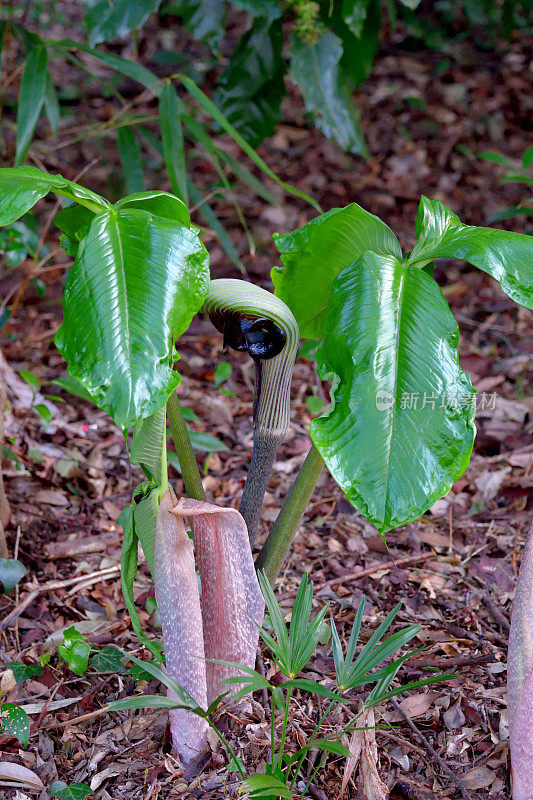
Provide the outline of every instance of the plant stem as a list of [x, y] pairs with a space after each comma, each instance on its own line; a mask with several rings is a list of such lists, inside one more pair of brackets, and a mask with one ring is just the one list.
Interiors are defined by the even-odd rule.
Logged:
[[218, 729], [214, 723], [206, 716], [206, 720], [209, 726], [215, 733], [229, 753], [241, 776], [244, 781], [246, 777], [245, 773], [236, 755], [224, 736]]
[[[307, 747], [309, 747], [315, 739], [324, 721], [334, 706], [336, 701], [332, 700], [327, 706], [326, 710], [320, 718], [316, 725], [310, 738], [307, 743]], [[290, 786], [291, 791], [293, 790], [300, 770], [307, 753], [305, 751], [300, 757], [294, 773]]]
[[296, 534], [304, 513], [324, 466], [324, 460], [313, 444], [299, 474], [288, 493], [282, 508], [255, 563], [257, 570], [263, 569], [272, 585], [276, 579]]
[[205, 495], [200, 474], [180, 404], [175, 390], [170, 396], [167, 402], [167, 413], [172, 436], [178, 459], [187, 496], [195, 500], [205, 501]]
[[284, 753], [288, 721], [289, 708], [292, 691], [292, 687], [289, 687], [286, 697], [285, 706], [285, 711], [283, 724], [282, 735], [280, 746], [280, 750], [277, 757], [278, 762], [281, 766]]

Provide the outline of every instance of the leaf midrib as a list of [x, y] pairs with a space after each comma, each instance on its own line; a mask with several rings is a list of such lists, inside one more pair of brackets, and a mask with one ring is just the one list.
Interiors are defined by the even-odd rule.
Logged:
[[[122, 278], [123, 286], [124, 312], [125, 317], [124, 322], [125, 328], [124, 337], [126, 341], [127, 357], [127, 361], [131, 370], [132, 362], [130, 324], [130, 319], [126, 276], [124, 258], [124, 254], [119, 225], [118, 212], [113, 209], [110, 212], [110, 223], [114, 226], [119, 254], [119, 269], [116, 270], [117, 276]], [[131, 407], [132, 399], [132, 383], [130, 374], [127, 381], [128, 385], [128, 407]]]
[[392, 408], [392, 420], [390, 426], [390, 434], [388, 438], [387, 444], [386, 462], [387, 466], [386, 473], [386, 489], [382, 516], [384, 520], [386, 516], [390, 485], [391, 460], [390, 456], [392, 449], [395, 436], [395, 431], [397, 411], [397, 391], [398, 387], [399, 359], [400, 341], [402, 337], [402, 317], [404, 293], [407, 270], [402, 268], [402, 274], [398, 291], [398, 321], [395, 345], [395, 357], [394, 361], [395, 367], [393, 396], [394, 400]]

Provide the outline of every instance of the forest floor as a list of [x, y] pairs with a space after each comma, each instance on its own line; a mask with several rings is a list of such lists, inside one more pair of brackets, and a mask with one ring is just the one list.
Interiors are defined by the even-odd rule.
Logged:
[[[327, 601], [340, 631], [348, 630], [363, 593], [367, 599], [363, 638], [368, 638], [395, 603], [402, 602], [395, 629], [417, 621], [422, 627], [413, 644], [425, 648], [403, 666], [400, 682], [421, 679], [432, 669], [456, 672], [456, 679], [401, 697], [401, 709], [457, 776], [471, 800], [502, 800], [509, 797], [508, 734], [506, 711], [506, 649], [511, 601], [531, 507], [533, 471], [531, 375], [533, 335], [530, 313], [513, 303], [488, 276], [462, 264], [439, 262], [436, 273], [461, 329], [460, 359], [478, 391], [477, 434], [471, 465], [452, 491], [419, 520], [382, 537], [349, 505], [331, 478], [324, 472], [277, 584], [277, 596], [288, 613], [301, 575], [308, 571], [314, 583], [317, 609]], [[222, 754], [216, 753], [201, 776], [188, 786], [178, 762], [169, 752], [166, 713], [109, 713], [106, 704], [135, 690], [132, 677], [90, 668], [79, 678], [58, 660], [56, 646], [64, 629], [74, 624], [96, 649], [112, 644], [146, 658], [133, 633], [120, 590], [121, 529], [115, 522], [142, 473], [129, 465], [124, 437], [104, 413], [48, 384], [65, 373], [65, 365], [52, 340], [61, 320], [59, 268], [43, 272], [47, 293], [39, 299], [31, 284], [3, 336], [0, 368], [9, 396], [3, 467], [12, 513], [8, 529], [9, 554], [23, 561], [29, 573], [10, 596], [0, 596], [0, 670], [11, 660], [35, 663], [45, 651], [53, 655], [43, 674], [15, 688], [3, 671], [4, 699], [31, 706], [31, 741], [26, 751], [9, 734], [0, 734], [1, 757], [36, 771], [46, 788], [55, 779], [87, 782], [100, 800], [163, 800], [180, 797], [234, 797], [238, 782], [226, 773]], [[468, 39], [445, 56], [429, 51], [410, 51], [400, 31], [384, 38], [373, 73], [357, 94], [371, 157], [368, 163], [346, 154], [305, 124], [301, 102], [292, 94], [284, 105], [284, 121], [259, 152], [280, 177], [315, 197], [325, 210], [355, 201], [382, 218], [394, 229], [406, 251], [414, 245], [414, 223], [420, 193], [440, 199], [469, 224], [483, 224], [493, 213], [525, 198], [520, 184], [499, 184], [503, 169], [477, 157], [482, 150], [495, 150], [517, 159], [531, 142], [531, 37], [519, 33], [499, 51], [477, 51]], [[180, 342], [180, 401], [196, 413], [195, 430], [216, 434], [228, 449], [199, 455], [208, 499], [220, 504], [238, 505], [251, 452], [252, 372], [244, 356], [222, 353], [222, 341], [206, 319], [198, 318]], [[376, 713], [377, 722], [395, 727], [376, 730], [380, 777], [391, 791], [390, 800], [459, 797], [461, 793], [395, 707], [385, 703]], [[214, 204], [253, 279], [270, 288], [269, 270], [278, 260], [270, 234], [291, 230], [314, 217], [313, 209], [272, 187], [281, 205], [269, 205], [239, 184], [235, 192], [256, 243], [251, 255], [231, 204], [220, 196]], [[291, 432], [280, 450], [268, 490], [263, 514], [264, 536], [310, 446], [307, 400], [316, 382], [313, 362], [299, 357], [294, 373]], [[82, 179], [92, 189], [110, 194], [119, 171], [105, 138], [87, 138], [52, 150], [44, 126], [35, 148], [36, 161], [71, 178], [95, 158], [101, 158]], [[269, 712], [258, 697], [247, 715], [235, 720], [229, 734], [247, 768], [255, 771], [268, 756]], [[296, 698], [290, 718], [288, 747], [296, 747], [318, 716], [322, 703]], [[347, 764], [333, 756], [316, 779], [313, 796], [322, 800], [337, 798]], [[147, 632], [159, 636], [147, 599], [154, 595], [145, 562], [134, 585], [141, 620]], [[37, 376], [51, 409], [51, 422], [43, 428], [30, 388], [16, 375], [25, 369]], [[330, 644], [320, 646], [305, 675], [325, 683], [334, 675]], [[239, 276], [210, 232], [206, 233], [214, 277]], [[194, 181], [207, 189], [217, 178], [199, 155], [192, 162]], [[0, 277], [1, 295], [17, 289], [32, 263]], [[104, 102], [95, 97], [74, 121], [109, 115]], [[358, 769], [348, 783], [347, 797], [370, 796]], [[214, 384], [214, 368], [228, 360], [234, 369], [222, 390]], [[147, 66], [156, 47], [148, 31], [141, 34], [139, 49]], [[326, 722], [330, 734], [349, 722], [348, 712], [337, 710]], [[510, 229], [527, 231], [527, 217], [505, 222]], [[34, 792], [6, 787], [4, 796], [22, 798]], [[54, 203], [42, 202], [38, 216], [44, 222]], [[170, 468], [178, 495], [183, 492], [179, 473]], [[51, 250], [59, 244], [52, 230], [45, 241]], [[223, 146], [237, 156], [234, 145], [221, 136]], [[159, 691], [154, 680], [146, 691]]]

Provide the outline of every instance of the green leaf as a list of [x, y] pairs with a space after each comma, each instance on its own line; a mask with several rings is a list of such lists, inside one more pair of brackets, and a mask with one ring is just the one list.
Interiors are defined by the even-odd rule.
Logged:
[[285, 682], [282, 684], [283, 688], [296, 688], [309, 693], [328, 698], [328, 699], [340, 702], [344, 702], [342, 696], [332, 691], [323, 685], [309, 679], [297, 678]]
[[125, 656], [136, 665], [147, 672], [162, 683], [183, 703], [183, 707], [190, 709], [192, 711], [197, 710], [201, 711], [199, 705], [185, 689], [162, 668], [150, 661], [144, 661], [126, 652]]
[[526, 149], [522, 155], [522, 164], [525, 170], [529, 168], [529, 167], [533, 166], [533, 145]]
[[44, 102], [45, 110], [49, 123], [51, 132], [54, 137], [57, 137], [59, 131], [60, 115], [60, 107], [57, 92], [49, 74], [47, 76], [46, 90]]
[[159, 112], [165, 164], [173, 192], [187, 205], [188, 201], [187, 180], [183, 132], [181, 119], [183, 104], [179, 100], [174, 86], [169, 80], [164, 86], [159, 101]]
[[229, 448], [218, 438], [210, 434], [189, 430], [189, 435], [193, 449], [210, 453], [228, 451]]
[[127, 193], [143, 192], [145, 185], [141, 149], [131, 126], [124, 126], [117, 129], [117, 145], [122, 164], [125, 188]]
[[182, 16], [184, 24], [196, 40], [208, 44], [212, 51], [219, 53], [220, 42], [224, 34], [225, 28], [226, 10], [224, 0], [179, 0], [168, 4], [162, 9], [163, 13], [170, 13]]
[[255, 194], [262, 198], [271, 205], [276, 206], [280, 206], [281, 204], [278, 198], [268, 189], [263, 182], [250, 172], [247, 167], [231, 154], [219, 149], [219, 156], [229, 167], [236, 178], [242, 181]]
[[47, 405], [41, 404], [37, 404], [32, 406], [33, 410], [35, 410], [39, 416], [42, 425], [45, 430], [49, 425], [52, 419], [52, 414], [50, 410]]
[[212, 209], [209, 203], [189, 180], [188, 187], [191, 198], [198, 208], [198, 212], [204, 219], [208, 227], [215, 233], [224, 252], [228, 257], [241, 271], [244, 275], [246, 272], [243, 263], [233, 243], [226, 232], [224, 227]]
[[117, 520], [117, 524], [123, 527], [123, 540], [121, 558], [121, 586], [124, 599], [131, 621], [133, 629], [141, 644], [147, 647], [160, 662], [162, 658], [160, 645], [147, 637], [142, 630], [140, 621], [135, 604], [133, 592], [133, 583], [137, 572], [138, 562], [138, 538], [135, 530], [133, 510], [133, 506], [130, 504], [123, 509]]
[[67, 785], [64, 781], [54, 781], [49, 789], [53, 797], [57, 797], [60, 800], [84, 800], [89, 795], [93, 794], [92, 790], [87, 784], [79, 782]]
[[154, 570], [154, 553], [156, 524], [159, 505], [159, 493], [157, 489], [152, 487], [152, 484], [145, 482], [136, 488], [133, 495], [133, 515], [136, 535], [141, 544], [142, 549], [146, 559], [147, 564], [152, 575]]
[[24, 381], [33, 390], [34, 394], [38, 392], [39, 388], [39, 380], [37, 376], [33, 373], [22, 369], [19, 373], [20, 376]]
[[311, 395], [306, 398], [306, 405], [308, 410], [312, 415], [316, 415], [320, 414], [323, 408], [324, 404], [321, 398], [315, 395]]
[[119, 207], [95, 217], [87, 234], [81, 242], [65, 288], [63, 300], [64, 321], [55, 338], [56, 345], [69, 364], [69, 375], [80, 381], [94, 398], [97, 405], [112, 416], [117, 425], [126, 430], [137, 420], [149, 416], [162, 406], [180, 380], [172, 368], [175, 357], [174, 342], [188, 326], [203, 302], [209, 287], [208, 255], [196, 232], [141, 210]]
[[166, 479], [164, 472], [166, 468], [166, 409], [164, 405], [154, 414], [135, 424], [133, 438], [130, 447], [130, 463], [140, 465], [148, 479], [160, 486]]
[[3, 586], [4, 593], [9, 594], [27, 573], [27, 569], [20, 561], [13, 559], [9, 559], [0, 558], [0, 582]]
[[317, 354], [319, 377], [333, 380], [331, 410], [311, 423], [311, 436], [333, 476], [354, 506], [382, 532], [416, 519], [451, 488], [467, 467], [474, 439], [474, 395], [470, 380], [458, 365], [458, 328], [440, 289], [434, 280], [420, 269], [407, 269], [395, 258], [367, 252], [352, 265], [341, 272], [334, 283], [323, 344]]
[[147, 211], [157, 217], [161, 217], [172, 221], [177, 224], [187, 227], [191, 227], [190, 215], [186, 205], [179, 199], [172, 194], [166, 192], [154, 190], [144, 192], [136, 193], [127, 196], [118, 201], [115, 205], [116, 208], [123, 208], [138, 209]]
[[30, 731], [30, 721], [28, 716], [24, 710], [19, 706], [13, 703], [4, 702], [0, 708], [0, 721], [4, 729], [9, 732], [17, 738], [24, 748], [28, 747]]
[[354, 36], [359, 39], [363, 32], [364, 24], [367, 18], [367, 9], [369, 4], [369, 0], [342, 0], [342, 15], [346, 24]]
[[280, 2], [277, 0], [230, 0], [231, 4], [232, 5], [239, 9], [250, 13], [255, 16], [263, 16], [271, 19], [275, 19], [281, 16], [282, 12], [282, 8]]
[[[318, 0], [323, 24], [335, 33], [342, 43], [342, 53], [340, 66], [357, 87], [367, 78], [373, 67], [381, 29], [381, 12], [379, 0], [343, 0], [339, 2], [332, 3], [328, 0]], [[361, 22], [358, 35], [355, 34], [358, 29], [357, 7], [365, 6], [364, 18]]]
[[162, 88], [159, 77], [139, 63], [125, 59], [110, 53], [94, 49], [77, 41], [66, 39], [52, 42], [48, 45], [53, 47], [58, 50], [77, 50], [89, 54], [102, 62], [115, 71], [139, 83], [152, 91], [155, 96], [159, 96]]
[[377, 217], [354, 203], [344, 208], [333, 209], [294, 231], [284, 235], [274, 234], [275, 244], [281, 256], [282, 267], [276, 267], [270, 272], [276, 294], [290, 307], [296, 318], [303, 338], [315, 338], [323, 336], [333, 283], [340, 271], [354, 262], [365, 252], [369, 250], [379, 254], [402, 258], [400, 245], [396, 237], [389, 227]]
[[6, 669], [11, 669], [14, 675], [17, 685], [20, 685], [28, 679], [41, 676], [43, 671], [42, 667], [38, 664], [27, 664], [20, 662], [11, 661], [6, 664]]
[[479, 154], [479, 159], [485, 160], [502, 165], [509, 166], [513, 164], [512, 160], [504, 155], [494, 151], [484, 151]]
[[320, 750], [324, 752], [349, 758], [352, 754], [347, 748], [338, 741], [324, 738], [314, 739], [310, 744], [297, 751], [293, 756], [298, 757], [309, 751], [311, 748]]
[[43, 45], [30, 50], [21, 80], [17, 116], [17, 128], [15, 166], [19, 166], [23, 162], [33, 136], [36, 124], [45, 100], [48, 76], [47, 69], [47, 51]]
[[151, 14], [158, 10], [161, 0], [101, 0], [90, 6], [85, 16], [85, 24], [87, 31], [89, 44], [93, 46], [101, 42], [109, 42], [118, 37], [126, 36], [131, 30], [141, 28]]
[[94, 402], [92, 396], [80, 382], [66, 375], [53, 381], [52, 384], [69, 393], [79, 398], [90, 402]]
[[0, 225], [6, 225], [12, 223], [34, 206], [37, 201], [52, 191], [70, 199], [74, 199], [81, 204], [95, 211], [100, 211], [110, 206], [105, 199], [81, 186], [66, 179], [59, 175], [51, 175], [34, 167], [25, 166], [21, 167], [0, 169]]
[[244, 137], [252, 146], [256, 146], [264, 139], [271, 136], [280, 116], [280, 102], [286, 91], [283, 79], [285, 68], [281, 55], [283, 40], [283, 31], [281, 17], [273, 21], [263, 16], [255, 18], [251, 27], [240, 39], [232, 55], [228, 65], [221, 75], [213, 99], [216, 104], [229, 121]]
[[488, 228], [463, 225], [457, 216], [440, 202], [422, 196], [420, 203], [416, 224], [418, 240], [407, 262], [419, 266], [436, 258], [454, 258], [464, 260], [483, 270], [500, 282], [502, 289], [515, 301], [533, 310], [533, 239], [529, 235]]
[[126, 670], [122, 662], [124, 655], [121, 651], [114, 647], [110, 646], [105, 646], [99, 651], [93, 654], [90, 659], [91, 665], [98, 671], [103, 673], [126, 674]]
[[231, 364], [227, 362], [220, 362], [215, 369], [214, 374], [214, 385], [219, 386], [226, 382], [230, 378], [233, 369]]
[[133, 710], [151, 708], [161, 708], [170, 709], [189, 708], [189, 706], [175, 699], [161, 695], [149, 695], [147, 694], [115, 701], [109, 704], [109, 709], [114, 711], [127, 710]]
[[243, 781], [238, 790], [239, 794], [249, 793], [250, 798], [275, 798], [273, 797], [293, 799], [294, 795], [284, 782], [272, 775], [259, 774], [250, 776]]
[[88, 666], [89, 655], [91, 650], [90, 646], [85, 640], [84, 636], [76, 630], [73, 625], [63, 632], [63, 640], [62, 644], [58, 645], [58, 655], [67, 662], [71, 670], [76, 674], [80, 676], [84, 674]]

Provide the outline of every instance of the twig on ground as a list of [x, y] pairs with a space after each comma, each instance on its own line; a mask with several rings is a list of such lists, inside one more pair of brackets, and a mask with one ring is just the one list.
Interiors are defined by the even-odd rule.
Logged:
[[500, 608], [498, 608], [492, 600], [489, 593], [485, 592], [482, 596], [483, 601], [493, 618], [501, 627], [505, 632], [509, 633], [510, 629], [510, 624], [508, 620]]
[[411, 668], [421, 667], [428, 668], [433, 668], [446, 671], [453, 668], [467, 666], [473, 666], [498, 661], [494, 653], [490, 653], [471, 656], [460, 655], [449, 657], [445, 657], [413, 659], [410, 663]]
[[472, 800], [471, 796], [457, 775], [452, 771], [411, 719], [402, 709], [398, 702], [392, 697], [391, 702], [396, 711], [401, 715], [411, 730], [435, 760], [442, 772], [446, 774], [459, 790], [465, 800]]
[[394, 561], [386, 562], [382, 564], [377, 564], [370, 567], [327, 580], [317, 586], [317, 592], [327, 587], [340, 583], [354, 581], [391, 568], [403, 566], [411, 563], [420, 562], [432, 559], [437, 558], [436, 554], [432, 552], [430, 553], [420, 553], [413, 555], [399, 558]]
[[48, 592], [82, 583], [86, 586], [91, 585], [101, 580], [105, 580], [115, 575], [120, 573], [120, 566], [116, 565], [93, 573], [59, 581], [52, 581], [40, 586], [33, 588], [19, 604], [4, 618], [0, 624], [0, 630], [4, 631], [19, 617], [22, 612], [42, 594]]

